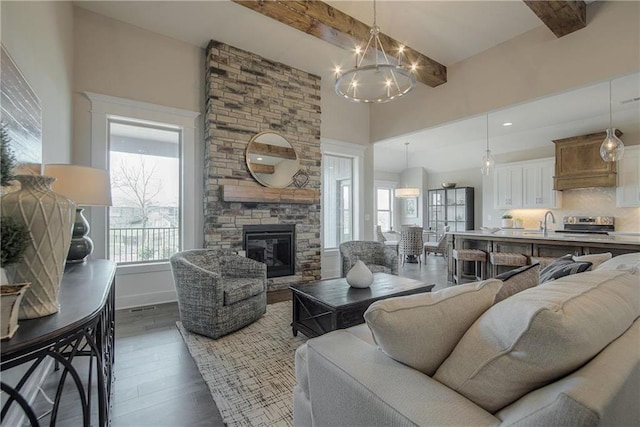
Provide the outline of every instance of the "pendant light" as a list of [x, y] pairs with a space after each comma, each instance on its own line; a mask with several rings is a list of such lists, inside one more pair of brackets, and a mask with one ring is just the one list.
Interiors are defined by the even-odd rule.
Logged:
[[609, 82], [609, 103], [610, 117], [609, 127], [606, 131], [606, 136], [600, 147], [600, 157], [606, 162], [614, 162], [622, 159], [624, 152], [624, 144], [616, 135], [616, 129], [612, 127], [612, 94], [611, 79]]
[[490, 176], [493, 172], [495, 167], [495, 161], [493, 157], [489, 148], [489, 126], [488, 113], [486, 116], [486, 151], [483, 157], [483, 161], [481, 171], [482, 175], [486, 176]]
[[[411, 187], [406, 186], [406, 187], [397, 188], [395, 191], [395, 196], [398, 198], [412, 198], [417, 197], [421, 194], [419, 188]], [[406, 151], [406, 170], [409, 167], [408, 142], [405, 143]]]
[[380, 29], [377, 24], [376, 0], [373, 0], [373, 24], [370, 30], [370, 36], [364, 50], [357, 46], [355, 53], [355, 66], [343, 72], [338, 66], [336, 70], [336, 80], [334, 86], [335, 92], [349, 101], [365, 103], [383, 103], [391, 101], [407, 94], [416, 87], [416, 78], [414, 74], [416, 66], [407, 67], [402, 62], [404, 46], [399, 46], [396, 59], [386, 53], [380, 40]]

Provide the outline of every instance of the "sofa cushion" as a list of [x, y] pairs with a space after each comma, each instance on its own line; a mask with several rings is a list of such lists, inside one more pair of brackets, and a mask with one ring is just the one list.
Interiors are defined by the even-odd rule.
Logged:
[[579, 273], [586, 271], [591, 267], [592, 263], [587, 261], [581, 262], [573, 261], [572, 255], [570, 254], [557, 259], [540, 271], [540, 284], [542, 284], [566, 276]]
[[382, 265], [372, 264], [366, 264], [366, 267], [373, 273], [383, 273], [392, 274], [392, 272], [391, 268]]
[[636, 274], [640, 274], [640, 252], [634, 252], [636, 253], [631, 253], [617, 256], [607, 261], [606, 261], [594, 268], [594, 270], [600, 271], [601, 270], [607, 270], [626, 269], [635, 273]]
[[224, 287], [224, 305], [227, 306], [231, 305], [243, 300], [262, 293], [265, 285], [261, 279], [251, 278], [223, 278], [221, 281]]
[[364, 317], [378, 346], [390, 357], [430, 376], [434, 373], [472, 323], [493, 304], [496, 295], [502, 285], [499, 280], [491, 279], [485, 281], [450, 287], [434, 292], [387, 299], [375, 302], [365, 312]]
[[578, 256], [572, 256], [573, 261], [580, 262], [587, 261], [593, 263], [589, 270], [594, 270], [602, 263], [611, 259], [613, 255], [609, 252], [605, 253], [593, 254]]
[[540, 273], [540, 264], [534, 264], [532, 265], [528, 265], [499, 274], [494, 278], [502, 281], [503, 285], [496, 297], [495, 303], [499, 302], [521, 291], [538, 285]]
[[530, 391], [541, 387], [573, 371], [593, 357], [611, 342], [623, 334], [640, 314], [640, 288], [636, 277], [627, 271], [590, 272], [569, 276], [523, 291], [491, 307], [471, 326], [450, 355], [437, 370], [434, 378], [452, 388], [492, 413], [511, 403]]

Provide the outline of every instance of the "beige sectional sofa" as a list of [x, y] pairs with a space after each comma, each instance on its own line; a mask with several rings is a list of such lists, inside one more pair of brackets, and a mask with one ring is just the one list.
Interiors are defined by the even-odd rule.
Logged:
[[493, 280], [449, 288], [440, 292], [382, 301], [371, 306], [365, 317], [368, 323], [311, 339], [296, 351], [296, 386], [294, 390], [294, 426], [452, 425], [457, 426], [513, 425], [534, 426], [639, 426], [640, 420], [640, 254], [630, 254], [607, 261], [592, 271], [571, 275], [527, 289], [494, 304], [492, 299], [500, 289]]

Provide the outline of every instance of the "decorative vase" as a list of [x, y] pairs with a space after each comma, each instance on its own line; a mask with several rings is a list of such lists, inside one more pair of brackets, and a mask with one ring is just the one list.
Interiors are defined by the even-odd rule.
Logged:
[[349, 271], [346, 276], [346, 280], [348, 284], [352, 287], [357, 288], [368, 288], [372, 284], [374, 279], [373, 274], [361, 260], [357, 260], [353, 267]]
[[513, 228], [513, 219], [503, 219], [505, 218], [501, 219], [501, 227], [504, 228]]
[[30, 282], [31, 286], [26, 291], [19, 313], [19, 319], [28, 319], [37, 318], [56, 313], [59, 308], [58, 297], [59, 289], [70, 244], [76, 206], [72, 201], [52, 191], [50, 186], [56, 178], [32, 175], [19, 175], [15, 177], [21, 184], [20, 190], [2, 196], [2, 214], [11, 216], [25, 224], [29, 229], [31, 241], [21, 261], [16, 263], [15, 282]]
[[21, 301], [30, 284], [27, 283], [21, 283], [23, 284], [7, 285], [0, 286], [0, 340], [10, 339], [14, 335], [18, 328], [18, 313]]

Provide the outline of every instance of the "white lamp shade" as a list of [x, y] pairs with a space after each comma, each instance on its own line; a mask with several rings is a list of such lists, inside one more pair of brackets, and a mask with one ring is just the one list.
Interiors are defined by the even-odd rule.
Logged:
[[399, 188], [395, 190], [395, 196], [398, 198], [410, 198], [417, 197], [421, 194], [419, 188], [412, 188], [408, 187], [410, 188]]
[[45, 164], [42, 175], [55, 177], [56, 181], [52, 185], [53, 191], [66, 197], [74, 201], [77, 205], [86, 206], [111, 206], [111, 186], [109, 172], [108, 170], [82, 166], [66, 164]]

